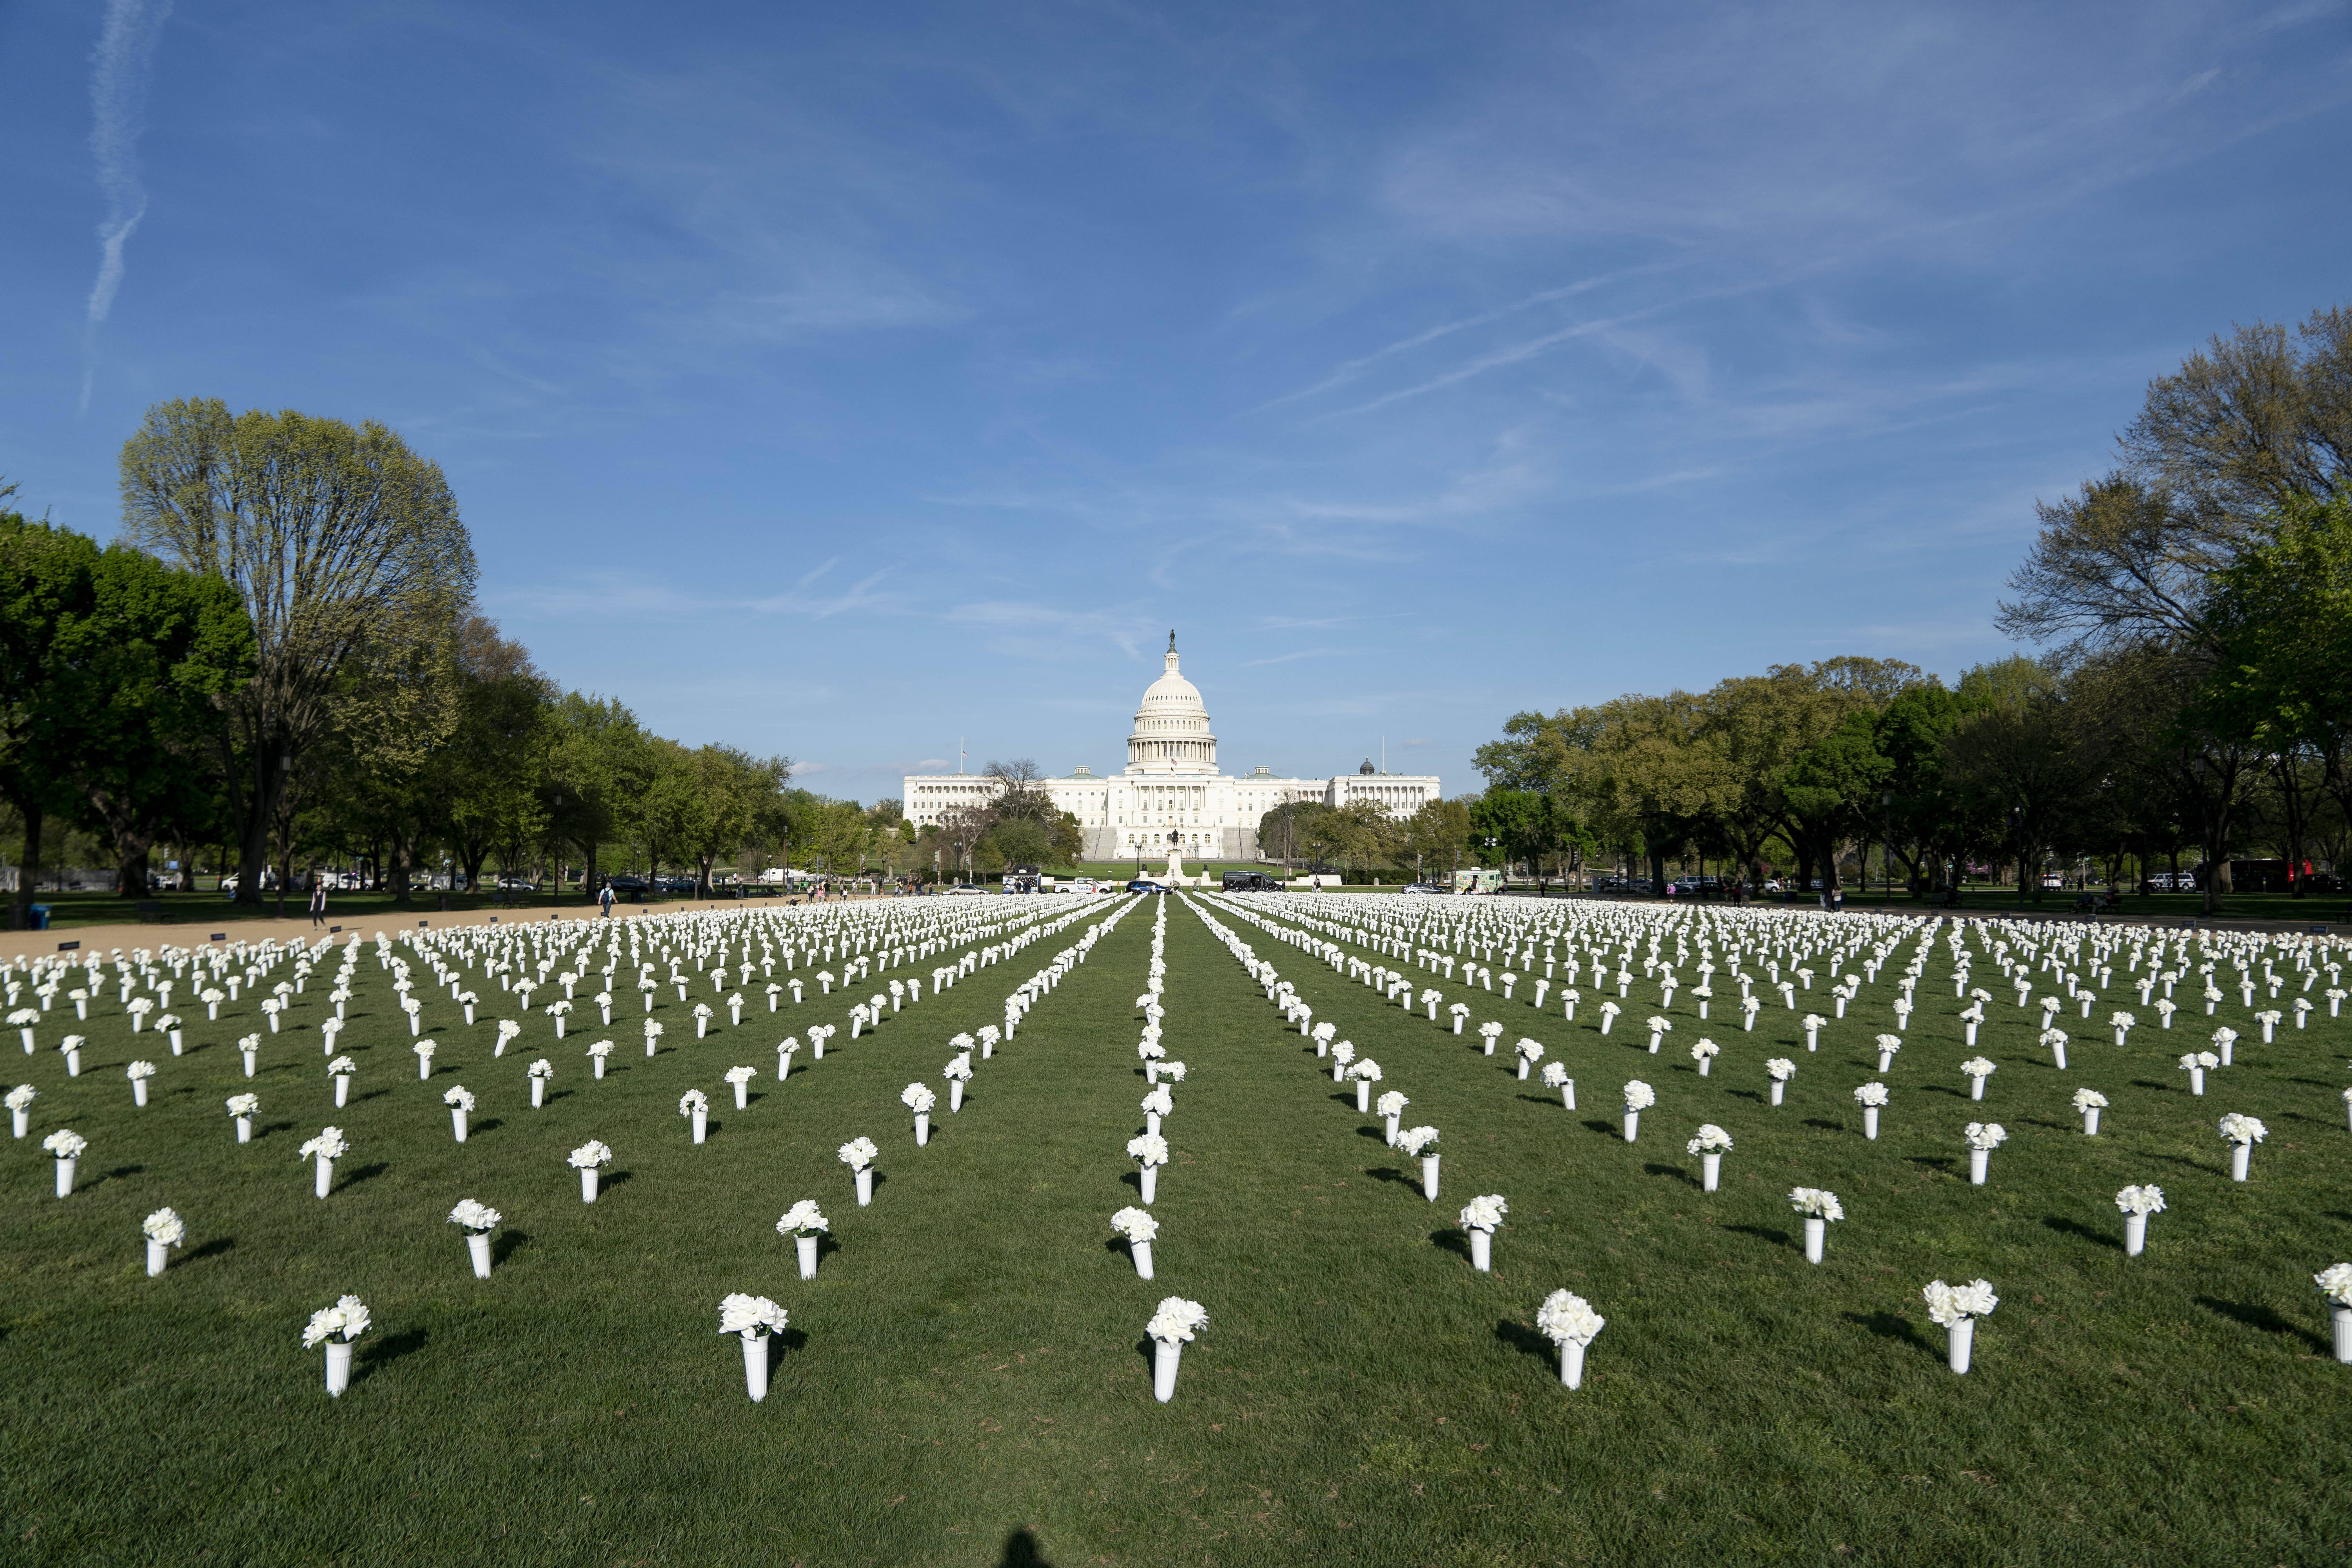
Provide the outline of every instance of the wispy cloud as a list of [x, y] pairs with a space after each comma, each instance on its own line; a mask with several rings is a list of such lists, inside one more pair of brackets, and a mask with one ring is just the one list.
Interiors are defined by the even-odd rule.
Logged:
[[[108, 317], [124, 275], [126, 244], [147, 212], [147, 195], [138, 174], [135, 153], [155, 48], [173, 0], [109, 0], [97, 47], [92, 54], [91, 96], [93, 119], [90, 144], [99, 184], [109, 209], [97, 232], [101, 252], [100, 265], [87, 303], [86, 333], [92, 336]], [[94, 343], [86, 343], [80, 409], [87, 413], [95, 376]]]

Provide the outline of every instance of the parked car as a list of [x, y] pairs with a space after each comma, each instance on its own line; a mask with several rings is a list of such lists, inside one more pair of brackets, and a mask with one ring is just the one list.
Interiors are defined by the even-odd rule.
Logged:
[[1149, 879], [1136, 879], [1126, 884], [1126, 890], [1132, 893], [1164, 894], [1167, 890], [1166, 887]]

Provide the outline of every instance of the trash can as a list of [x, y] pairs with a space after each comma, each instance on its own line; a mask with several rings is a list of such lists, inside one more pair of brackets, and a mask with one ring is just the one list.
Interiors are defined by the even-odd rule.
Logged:
[[51, 906], [35, 903], [29, 906], [31, 923], [30, 930], [46, 931], [49, 929], [49, 919], [51, 912]]

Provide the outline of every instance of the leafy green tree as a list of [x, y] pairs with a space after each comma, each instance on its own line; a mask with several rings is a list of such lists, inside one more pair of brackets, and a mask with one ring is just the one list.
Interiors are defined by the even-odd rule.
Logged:
[[48, 811], [72, 804], [55, 740], [64, 663], [58, 643], [91, 604], [91, 581], [99, 552], [93, 541], [8, 510], [0, 513], [0, 795], [17, 812], [24, 828], [21, 872], [10, 915], [12, 926], [24, 927], [43, 855], [42, 843]]
[[240, 839], [239, 901], [257, 905], [280, 795], [298, 758], [333, 731], [338, 684], [346, 664], [367, 647], [414, 642], [417, 627], [446, 624], [471, 596], [477, 565], [455, 499], [438, 466], [415, 454], [394, 432], [372, 421], [359, 427], [292, 411], [233, 415], [219, 399], [189, 399], [155, 405], [123, 448], [121, 462], [124, 539], [185, 570], [224, 577], [240, 595], [256, 635], [256, 673], [230, 700], [223, 755], [229, 806]]

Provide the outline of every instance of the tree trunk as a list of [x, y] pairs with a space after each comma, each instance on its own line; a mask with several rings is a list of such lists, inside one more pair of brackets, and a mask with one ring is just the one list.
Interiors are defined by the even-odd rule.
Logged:
[[44, 826], [44, 812], [39, 805], [26, 800], [12, 801], [22, 816], [25, 835], [17, 889], [12, 900], [11, 928], [19, 931], [28, 929], [30, 924], [30, 906], [33, 901], [41, 854], [41, 837]]

